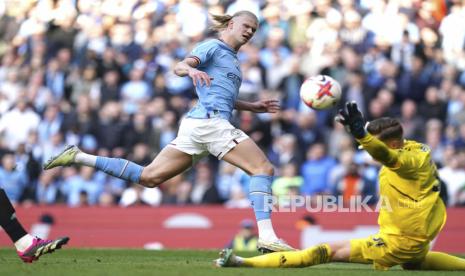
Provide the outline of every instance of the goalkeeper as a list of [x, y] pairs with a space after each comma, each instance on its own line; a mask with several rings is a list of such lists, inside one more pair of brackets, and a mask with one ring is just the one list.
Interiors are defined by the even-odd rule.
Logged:
[[391, 266], [400, 265], [407, 270], [465, 270], [465, 260], [445, 253], [430, 251], [429, 244], [439, 233], [446, 221], [446, 208], [439, 195], [440, 186], [435, 165], [431, 159], [429, 147], [416, 141], [404, 140], [402, 126], [398, 120], [391, 118], [382, 118], [374, 120], [365, 126], [365, 120], [355, 102], [348, 102], [345, 110], [340, 110], [336, 120], [345, 126], [367, 152], [375, 159], [383, 164], [379, 174], [380, 194], [389, 204], [389, 208], [381, 208], [378, 220], [380, 230], [378, 234], [364, 238], [329, 244], [323, 244], [303, 250], [288, 252], [278, 252], [250, 258], [243, 258], [234, 255], [232, 251], [227, 249], [220, 252], [220, 258], [216, 260], [216, 266], [263, 267], [302, 267], [316, 265], [331, 262], [345, 262], [371, 264], [378, 270], [388, 270]]

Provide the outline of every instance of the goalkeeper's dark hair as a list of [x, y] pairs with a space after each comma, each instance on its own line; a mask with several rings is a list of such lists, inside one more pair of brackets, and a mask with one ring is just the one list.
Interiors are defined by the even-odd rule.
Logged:
[[402, 140], [403, 138], [403, 129], [400, 121], [394, 118], [382, 117], [383, 118], [376, 119], [370, 122], [367, 127], [367, 131], [371, 134], [377, 136], [379, 140], [385, 141], [393, 139]]
[[210, 29], [216, 31], [220, 31], [227, 28], [229, 22], [235, 17], [236, 17], [244, 15], [249, 16], [256, 19], [258, 23], [258, 19], [256, 15], [250, 11], [242, 10], [243, 11], [239, 11], [232, 15], [219, 15], [211, 14], [212, 18], [215, 23]]

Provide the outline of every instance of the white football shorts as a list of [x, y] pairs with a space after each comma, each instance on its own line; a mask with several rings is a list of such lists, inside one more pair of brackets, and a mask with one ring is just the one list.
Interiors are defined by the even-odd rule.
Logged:
[[250, 137], [241, 130], [234, 127], [228, 120], [218, 117], [214, 117], [207, 119], [184, 118], [181, 122], [177, 136], [169, 145], [181, 151], [194, 156], [194, 162], [210, 153], [220, 159], [238, 144]]

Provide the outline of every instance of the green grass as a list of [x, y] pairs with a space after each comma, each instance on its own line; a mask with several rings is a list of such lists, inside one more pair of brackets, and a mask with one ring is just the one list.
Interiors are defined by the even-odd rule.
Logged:
[[178, 275], [183, 276], [200, 275], [204, 276], [213, 275], [258, 275], [262, 276], [281, 275], [305, 275], [317, 276], [321, 275], [336, 276], [385, 275], [464, 275], [464, 272], [439, 272], [425, 271], [419, 272], [403, 271], [397, 266], [386, 272], [373, 271], [370, 265], [346, 264], [328, 264], [308, 268], [288, 269], [214, 268], [211, 261], [217, 256], [217, 251], [190, 251], [186, 250], [172, 251], [154, 251], [119, 249], [112, 250], [104, 249], [65, 249], [51, 255], [43, 256], [39, 262], [32, 264], [25, 264], [21, 262], [12, 248], [2, 248], [0, 252], [0, 275], [87, 275]]

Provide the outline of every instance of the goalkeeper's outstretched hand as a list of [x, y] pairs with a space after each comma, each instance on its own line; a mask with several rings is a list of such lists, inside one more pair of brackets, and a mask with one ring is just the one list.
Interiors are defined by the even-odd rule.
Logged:
[[357, 139], [364, 137], [366, 133], [365, 126], [365, 119], [363, 115], [360, 110], [359, 110], [355, 101], [350, 102], [346, 102], [345, 109], [340, 109], [338, 114], [335, 119], [338, 122], [344, 125], [349, 132]]

